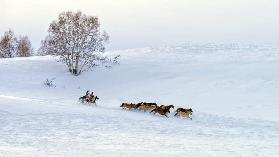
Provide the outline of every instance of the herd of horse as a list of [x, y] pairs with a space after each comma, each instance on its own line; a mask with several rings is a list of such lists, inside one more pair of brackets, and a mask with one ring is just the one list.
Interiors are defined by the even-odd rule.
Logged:
[[[132, 110], [138, 110], [146, 112], [148, 111], [151, 113], [155, 114], [157, 113], [163, 116], [169, 117], [168, 116], [168, 115], [170, 112], [170, 110], [175, 108], [174, 105], [161, 105], [159, 106], [155, 103], [150, 103], [143, 102], [139, 103], [136, 103], [138, 104], [132, 103], [122, 103], [120, 107], [123, 109]], [[183, 108], [178, 108], [175, 110], [175, 114], [174, 116], [184, 117], [192, 119], [190, 116], [192, 115], [193, 111], [190, 107], [189, 109]]]
[[[123, 109], [132, 110], [137, 110], [146, 112], [148, 111], [151, 113], [155, 114], [157, 113], [163, 116], [169, 117], [168, 116], [169, 113], [170, 115], [170, 110], [175, 108], [174, 105], [162, 105], [158, 106], [157, 103], [150, 103], [142, 102], [140, 103], [122, 103], [120, 107]], [[188, 118], [192, 120], [192, 119], [190, 116], [192, 115], [193, 111], [190, 107], [189, 109], [186, 108], [177, 108], [175, 111], [174, 117], [175, 116], [184, 117]], [[81, 103], [96, 104], [96, 100], [100, 99], [96, 96], [95, 95], [92, 99], [88, 99], [88, 96], [86, 95], [81, 97], [80, 96], [79, 100]]]

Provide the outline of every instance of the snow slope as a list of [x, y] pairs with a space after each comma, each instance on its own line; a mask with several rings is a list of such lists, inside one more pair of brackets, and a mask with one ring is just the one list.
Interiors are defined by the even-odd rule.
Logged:
[[[279, 48], [275, 46], [263, 46], [228, 44], [221, 45], [207, 44], [195, 45], [191, 44], [183, 44], [175, 46], [166, 46], [158, 48], [145, 48], [108, 52], [108, 54], [121, 54], [121, 64], [110, 69], [97, 68], [78, 77], [71, 76], [63, 65], [50, 56], [40, 57], [5, 59], [0, 59], [0, 156], [7, 157], [13, 156], [23, 157], [38, 156], [42, 157], [49, 156], [55, 157], [68, 156], [78, 157], [107, 156], [178, 156], [221, 157], [225, 156], [236, 157], [277, 157], [279, 153], [279, 104], [279, 70]], [[125, 111], [118, 107], [123, 102], [139, 102], [141, 101], [156, 102], [160, 104], [173, 104], [178, 107], [192, 107], [194, 111], [193, 120], [175, 118], [171, 112], [170, 118], [137, 111]], [[84, 105], [77, 102], [78, 97], [84, 94], [87, 89], [93, 90], [101, 98], [96, 107]], [[42, 85], [46, 78], [55, 78], [56, 88], [49, 88]]]

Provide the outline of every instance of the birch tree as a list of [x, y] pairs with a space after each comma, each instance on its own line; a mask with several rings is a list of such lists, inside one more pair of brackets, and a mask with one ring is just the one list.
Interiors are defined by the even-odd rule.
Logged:
[[72, 74], [77, 75], [87, 70], [106, 62], [117, 62], [118, 56], [112, 59], [104, 56], [102, 54], [105, 50], [105, 44], [109, 39], [108, 33], [100, 31], [100, 24], [97, 16], [88, 16], [80, 12], [73, 12], [69, 11], [60, 13], [57, 20], [52, 22], [49, 27], [48, 32], [48, 36], [43, 41], [40, 49], [40, 53], [54, 55], [59, 56], [60, 60], [61, 61], [66, 64], [69, 70]]
[[0, 58], [11, 58], [15, 56], [16, 46], [16, 39], [14, 35], [14, 33], [11, 29], [3, 34], [5, 35], [1, 37], [0, 42]]
[[27, 36], [23, 36], [19, 37], [19, 38], [17, 42], [16, 51], [16, 55], [19, 57], [27, 57], [31, 56], [31, 55], [33, 51], [30, 40], [29, 39]]

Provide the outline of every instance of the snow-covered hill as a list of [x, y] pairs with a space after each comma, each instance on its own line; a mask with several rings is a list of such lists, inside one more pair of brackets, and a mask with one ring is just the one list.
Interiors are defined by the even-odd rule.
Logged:
[[[206, 44], [200, 45], [183, 44], [176, 46], [168, 46], [157, 48], [145, 48], [108, 52], [108, 54], [121, 54], [121, 64], [110, 69], [100, 67], [76, 77], [69, 74], [61, 63], [56, 62], [55, 58], [49, 56], [24, 58], [0, 59], [0, 156], [9, 157], [50, 156], [54, 157], [69, 156], [78, 157], [107, 156], [207, 156], [218, 157], [231, 156], [236, 157], [243, 156], [276, 157], [279, 153], [279, 104], [279, 47], [271, 46], [236, 45], [237, 44], [223, 45]], [[178, 107], [192, 107], [194, 112], [192, 121], [173, 117], [173, 112], [169, 118], [137, 111], [126, 111], [119, 108], [121, 102], [142, 102], [140, 101], [154, 102], [161, 104], [173, 104]], [[92, 90], [101, 98], [96, 107], [84, 105], [77, 102], [78, 97], [84, 94], [87, 89]], [[46, 78], [54, 78], [55, 88], [49, 88], [43, 85]]]

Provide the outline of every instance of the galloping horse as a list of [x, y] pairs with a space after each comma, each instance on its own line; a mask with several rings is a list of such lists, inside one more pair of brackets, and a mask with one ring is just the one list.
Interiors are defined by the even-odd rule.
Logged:
[[83, 96], [79, 98], [79, 100], [81, 103], [85, 103], [85, 102], [89, 104], [96, 104], [96, 100], [97, 100], [100, 98], [96, 96], [95, 95], [91, 101], [85, 96]]

